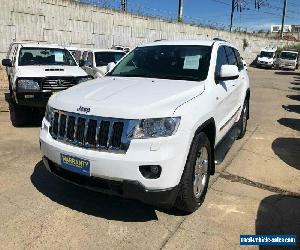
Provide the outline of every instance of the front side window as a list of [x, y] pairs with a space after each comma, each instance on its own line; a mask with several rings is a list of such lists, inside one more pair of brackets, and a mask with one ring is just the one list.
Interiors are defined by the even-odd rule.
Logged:
[[241, 57], [239, 52], [237, 51], [239, 50], [234, 49], [234, 50], [236, 57], [238, 65], [237, 64], [239, 71], [240, 71], [244, 69], [244, 66], [243, 61]]
[[92, 67], [93, 65], [93, 54], [94, 53], [90, 52], [89, 51], [86, 63], [86, 66]]
[[226, 54], [225, 48], [226, 47], [222, 46], [218, 48], [217, 58], [215, 72], [215, 77], [218, 77], [220, 74], [222, 65], [228, 65], [227, 55]]
[[75, 61], [68, 50], [64, 49], [52, 48], [35, 48], [26, 47], [22, 48], [21, 49], [19, 55], [19, 64], [20, 66], [41, 65], [56, 65], [75, 66], [77, 65]]
[[105, 66], [112, 62], [116, 63], [126, 54], [123, 52], [95, 52], [95, 57], [96, 67]]
[[228, 47], [226, 45], [225, 49], [226, 47], [226, 52], [228, 60], [228, 64], [230, 65], [234, 65], [238, 66], [237, 60], [233, 49], [234, 48]]
[[165, 79], [200, 81], [204, 81], [207, 77], [211, 55], [211, 46], [189, 45], [160, 45], [158, 46], [154, 46], [138, 47], [126, 56], [114, 69], [109, 75], [115, 76], [156, 78]]

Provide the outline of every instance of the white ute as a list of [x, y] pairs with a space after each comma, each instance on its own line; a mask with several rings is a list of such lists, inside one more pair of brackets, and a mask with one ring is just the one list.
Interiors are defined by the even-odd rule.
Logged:
[[65, 48], [56, 44], [33, 43], [14, 42], [10, 46], [6, 59], [3, 59], [2, 64], [6, 69], [9, 83], [10, 97], [10, 115], [13, 126], [20, 126], [25, 125], [35, 119], [40, 110], [42, 115], [49, 99], [52, 94], [93, 78], [87, 75], [85, 71], [81, 69], [69, 51]]
[[50, 98], [40, 132], [40, 140], [41, 150], [46, 168], [54, 174], [70, 182], [92, 189], [142, 201], [146, 203], [169, 207], [175, 206], [186, 212], [193, 212], [200, 206], [204, 199], [208, 186], [210, 175], [214, 174], [215, 162], [219, 162], [220, 150], [228, 135], [233, 130], [237, 132], [234, 139], [244, 137], [249, 115], [249, 103], [250, 93], [248, 76], [238, 51], [230, 43], [220, 40], [212, 41], [160, 41], [138, 47], [131, 52], [104, 78], [90, 81], [61, 92]]

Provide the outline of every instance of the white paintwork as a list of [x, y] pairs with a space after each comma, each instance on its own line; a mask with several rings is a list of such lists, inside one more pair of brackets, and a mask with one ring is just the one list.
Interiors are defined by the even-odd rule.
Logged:
[[[8, 58], [10, 57], [10, 53], [12, 53], [12, 58], [16, 58], [13, 61], [13, 67], [7, 67], [7, 72], [10, 83], [13, 91], [15, 92], [16, 88], [16, 83], [18, 78], [23, 77], [29, 78], [32, 77], [69, 76], [75, 76], [73, 77], [82, 76], [87, 76], [86, 72], [77, 65], [73, 66], [57, 65], [36, 65], [20, 66], [18, 62], [19, 62], [19, 52], [22, 47], [39, 48], [52, 48], [65, 49], [65, 47], [55, 44], [35, 43], [31, 43], [15, 42], [10, 45], [10, 48], [8, 52], [7, 57]], [[61, 69], [64, 71], [46, 71], [46, 69]], [[15, 97], [16, 99], [16, 94]]]
[[[61, 110], [78, 113], [77, 108], [81, 106], [90, 108], [89, 115], [105, 117], [133, 119], [139, 119], [169, 117], [181, 117], [180, 124], [176, 133], [170, 137], [147, 139], [133, 139], [126, 154], [117, 154], [109, 152], [101, 152], [76, 147], [54, 140], [49, 133], [49, 123], [44, 118], [40, 134], [41, 148], [42, 154], [55, 163], [61, 164], [60, 153], [90, 160], [91, 164], [91, 175], [109, 179], [130, 180], [138, 181], [148, 189], [162, 189], [174, 187], [179, 183], [193, 138], [197, 129], [209, 119], [213, 119], [216, 126], [216, 133], [215, 146], [239, 119], [249, 84], [248, 74], [244, 68], [238, 71], [239, 79], [215, 82], [215, 71], [217, 52], [220, 45], [234, 47], [226, 42], [188, 41], [164, 41], [145, 45], [148, 46], [182, 44], [195, 44], [212, 46], [211, 60], [207, 79], [201, 82], [193, 81], [145, 78], [107, 77], [83, 83], [51, 97], [48, 104], [52, 107]], [[161, 177], [157, 179], [145, 179], [138, 170], [139, 165], [160, 165], [162, 169]]]

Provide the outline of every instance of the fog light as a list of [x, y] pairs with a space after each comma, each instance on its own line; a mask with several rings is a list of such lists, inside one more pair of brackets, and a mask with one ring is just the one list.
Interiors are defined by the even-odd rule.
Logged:
[[143, 176], [144, 177], [148, 179], [156, 179], [160, 177], [161, 173], [161, 166], [157, 165], [142, 165], [144, 166], [139, 166], [139, 169], [141, 173]]

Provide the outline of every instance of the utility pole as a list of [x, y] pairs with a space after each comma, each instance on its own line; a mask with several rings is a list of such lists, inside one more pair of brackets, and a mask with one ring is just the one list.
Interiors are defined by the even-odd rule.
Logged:
[[233, 21], [234, 12], [235, 8], [235, 0], [232, 0], [231, 16], [230, 29], [230, 33], [232, 31]]
[[179, 0], [178, 13], [178, 22], [182, 22], [183, 20], [183, 0]]
[[127, 0], [121, 0], [121, 9], [123, 12], [127, 12]]
[[284, 0], [284, 4], [283, 11], [282, 19], [281, 34], [281, 39], [283, 39], [283, 35], [284, 27], [285, 19], [287, 4], [287, 0]]

